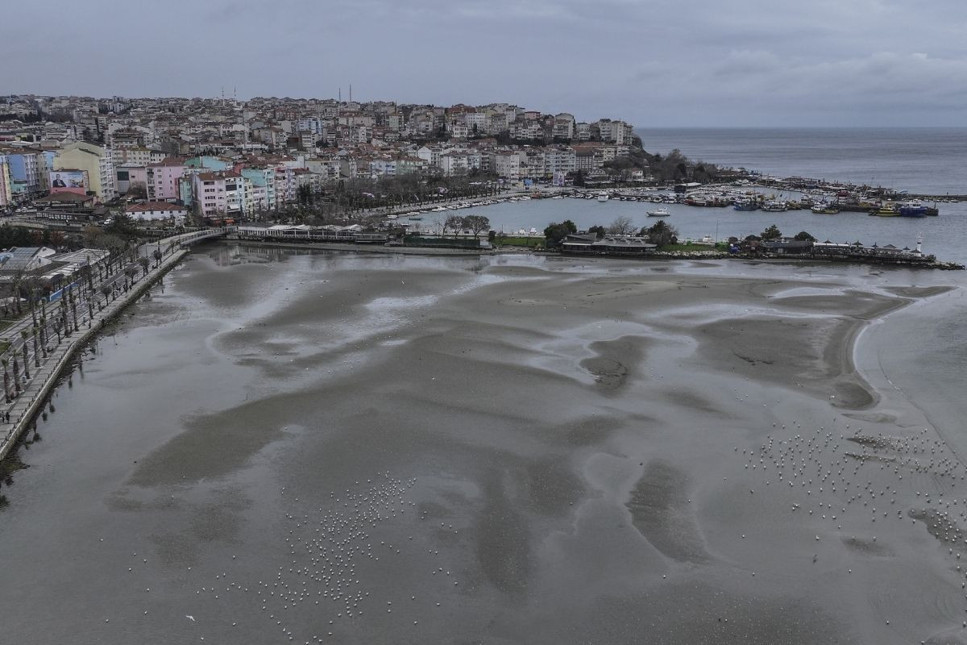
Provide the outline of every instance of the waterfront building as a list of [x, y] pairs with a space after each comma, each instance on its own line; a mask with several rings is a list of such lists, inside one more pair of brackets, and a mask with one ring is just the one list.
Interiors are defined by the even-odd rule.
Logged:
[[228, 170], [217, 172], [200, 172], [192, 176], [193, 186], [193, 201], [197, 206], [199, 214], [204, 218], [213, 219], [228, 217], [236, 217], [242, 215], [246, 205], [245, 192], [245, 182], [243, 176]]
[[242, 176], [248, 180], [252, 187], [252, 203], [255, 211], [269, 211], [276, 210], [278, 206], [276, 194], [275, 167], [245, 167], [240, 170]]
[[547, 177], [551, 177], [558, 173], [565, 174], [574, 172], [577, 168], [577, 161], [575, 151], [571, 146], [551, 146], [544, 149], [544, 164], [543, 175]]
[[142, 204], [132, 204], [125, 207], [125, 213], [133, 219], [140, 221], [152, 221], [169, 220], [176, 226], [180, 226], [184, 225], [187, 218], [188, 212], [184, 206], [163, 202], [150, 201]]
[[494, 154], [494, 172], [500, 177], [512, 181], [518, 181], [522, 176], [521, 170], [522, 166], [522, 154], [515, 151], [501, 151]]

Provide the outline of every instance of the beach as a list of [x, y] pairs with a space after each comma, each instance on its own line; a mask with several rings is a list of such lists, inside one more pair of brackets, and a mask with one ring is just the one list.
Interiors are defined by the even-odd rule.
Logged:
[[[967, 490], [957, 442], [945, 440], [965, 410], [955, 402], [931, 414], [905, 398], [899, 368], [881, 360], [911, 320], [956, 312], [963, 292], [956, 275], [913, 271], [717, 262], [632, 262], [515, 255], [461, 258], [348, 255], [213, 245], [196, 252], [85, 357], [84, 370], [56, 395], [57, 412], [38, 425], [43, 439], [22, 455], [32, 467], [16, 474], [0, 529], [0, 545], [8, 554], [0, 602], [17, 610], [4, 621], [10, 642], [173, 642], [572, 643], [963, 643], [965, 611], [962, 526]], [[46, 557], [60, 566], [37, 568]]]

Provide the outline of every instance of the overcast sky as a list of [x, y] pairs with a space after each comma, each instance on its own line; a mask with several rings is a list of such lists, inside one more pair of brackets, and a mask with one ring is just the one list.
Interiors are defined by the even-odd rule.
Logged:
[[0, 32], [0, 94], [15, 93], [144, 96], [216, 96], [236, 90], [240, 99], [254, 96], [335, 97], [352, 83], [354, 99], [437, 104], [507, 102], [546, 112], [571, 111], [580, 121], [612, 116], [642, 127], [715, 126], [963, 126], [967, 94], [967, 14], [963, 0], [463, 0], [175, 0], [163, 1], [5, 2]]

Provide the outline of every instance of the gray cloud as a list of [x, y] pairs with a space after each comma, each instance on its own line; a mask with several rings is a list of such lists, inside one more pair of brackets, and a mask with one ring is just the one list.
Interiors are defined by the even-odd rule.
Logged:
[[164, 6], [92, 0], [81, 11], [61, 0], [12, 4], [0, 28], [0, 50], [8, 62], [0, 72], [0, 86], [7, 92], [103, 95], [212, 95], [237, 85], [240, 95], [333, 96], [352, 81], [357, 98], [439, 103], [507, 101], [547, 111], [570, 111], [585, 119], [612, 115], [641, 125], [958, 124], [967, 82], [963, 37], [966, 18], [959, 0], [815, 0], [808, 2], [781, 0], [694, 0], [687, 4], [671, 0], [287, 0], [273, 2], [172, 0]]

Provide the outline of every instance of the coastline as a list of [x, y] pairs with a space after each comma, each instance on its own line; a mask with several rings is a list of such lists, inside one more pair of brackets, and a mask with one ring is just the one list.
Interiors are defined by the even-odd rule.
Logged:
[[86, 327], [77, 331], [74, 336], [64, 338], [42, 359], [39, 367], [35, 368], [33, 377], [25, 385], [19, 396], [5, 406], [4, 411], [10, 414], [11, 421], [0, 423], [0, 428], [4, 428], [5, 434], [0, 444], [0, 462], [16, 451], [22, 437], [31, 429], [36, 430], [36, 420], [46, 406], [61, 376], [72, 367], [75, 356], [102, 331], [106, 323], [120, 314], [130, 305], [135, 302], [188, 254], [188, 250], [180, 249], [172, 253], [127, 291], [96, 312]]

